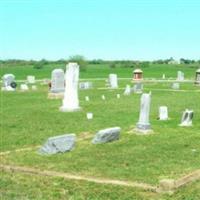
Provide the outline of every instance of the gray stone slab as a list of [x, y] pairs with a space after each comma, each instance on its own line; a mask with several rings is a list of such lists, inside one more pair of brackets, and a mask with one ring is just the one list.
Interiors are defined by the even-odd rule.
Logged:
[[119, 139], [121, 128], [119, 127], [111, 127], [113, 128], [109, 128], [98, 131], [92, 141], [93, 144], [98, 144], [110, 142], [114, 141]]
[[48, 138], [44, 145], [40, 148], [39, 153], [42, 154], [50, 154], [48, 155], [59, 153], [63, 153], [69, 151], [70, 151], [74, 148], [76, 140], [76, 135], [74, 134], [64, 134], [66, 135], [62, 135]]

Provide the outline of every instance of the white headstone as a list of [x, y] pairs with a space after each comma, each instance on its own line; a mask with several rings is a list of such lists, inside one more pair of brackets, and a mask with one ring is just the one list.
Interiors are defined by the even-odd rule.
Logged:
[[102, 100], [105, 100], [105, 95], [103, 95], [101, 96]]
[[28, 75], [27, 78], [27, 82], [30, 84], [35, 84], [35, 76]]
[[3, 87], [11, 86], [11, 83], [14, 82], [15, 82], [15, 76], [12, 74], [5, 74], [2, 78], [3, 83]]
[[92, 83], [90, 82], [80, 82], [79, 85], [80, 90], [81, 89], [85, 89], [86, 90], [87, 89], [91, 89], [92, 87]]
[[143, 95], [142, 93], [141, 99], [140, 112], [139, 121], [136, 126], [137, 126], [137, 129], [142, 131], [146, 131], [150, 130], [151, 126], [150, 125], [149, 119], [150, 109], [151, 98], [151, 94], [144, 93]]
[[193, 110], [190, 110], [186, 109], [183, 113], [180, 126], [192, 126], [192, 121], [193, 117], [194, 113], [193, 115]]
[[184, 81], [184, 73], [182, 71], [178, 71], [177, 74], [177, 80], [180, 81]]
[[168, 110], [167, 106], [160, 106], [159, 109], [159, 120], [168, 120]]
[[120, 94], [117, 94], [117, 99], [120, 99]]
[[134, 85], [134, 90], [133, 88], [134, 92], [134, 93], [138, 93], [139, 94], [143, 92], [143, 84], [139, 82]]
[[27, 84], [21, 84], [20, 86], [20, 90], [23, 91], [28, 91], [29, 89]]
[[50, 91], [53, 93], [57, 93], [64, 92], [65, 88], [64, 86], [65, 82], [65, 78], [64, 71], [61, 69], [55, 69], [52, 71], [51, 78], [51, 87]]
[[118, 84], [117, 75], [115, 74], [109, 74], [109, 83], [111, 88], [113, 89], [118, 88]]
[[178, 83], [173, 83], [172, 85], [172, 89], [177, 90], [181, 89], [180, 88], [180, 84]]
[[85, 96], [85, 101], [89, 101], [89, 99], [90, 101], [89, 96]]
[[162, 79], [165, 79], [166, 77], [164, 73], [162, 76]]
[[130, 95], [131, 93], [131, 89], [130, 85], [126, 85], [125, 92], [124, 90], [124, 95]]
[[88, 120], [94, 119], [93, 118], [93, 113], [87, 113], [86, 116]]
[[61, 107], [60, 108], [61, 111], [66, 112], [71, 112], [75, 111], [80, 110], [79, 103], [78, 94], [78, 90], [79, 72], [79, 65], [76, 63], [70, 63], [66, 66], [65, 81], [65, 89], [63, 103]]

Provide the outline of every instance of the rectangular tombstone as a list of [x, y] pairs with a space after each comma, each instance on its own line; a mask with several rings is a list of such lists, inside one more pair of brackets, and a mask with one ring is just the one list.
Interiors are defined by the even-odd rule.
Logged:
[[143, 91], [143, 84], [140, 82], [139, 82], [135, 84], [133, 89], [134, 93], [142, 93]]
[[81, 89], [88, 90], [86, 89], [91, 89], [92, 87], [92, 82], [80, 82], [79, 84], [79, 88]]
[[180, 126], [192, 126], [192, 120], [194, 115], [193, 110], [190, 110], [186, 109], [183, 113]]
[[35, 84], [35, 76], [33, 76], [29, 75], [28, 77], [27, 75], [27, 82], [30, 84]]
[[182, 71], [178, 71], [177, 74], [177, 80], [180, 81], [184, 81], [184, 73]]
[[136, 124], [138, 130], [145, 131], [150, 130], [151, 126], [150, 125], [149, 119], [150, 109], [151, 98], [151, 94], [143, 93], [145, 94], [142, 94], [141, 98], [140, 113], [139, 120], [137, 124], [137, 126]]
[[172, 85], [172, 89], [177, 90], [181, 89], [180, 88], [180, 83], [173, 83]]
[[57, 93], [64, 92], [65, 88], [64, 86], [65, 84], [65, 78], [64, 71], [61, 69], [55, 69], [52, 71], [51, 80], [51, 87], [50, 91], [53, 93]]
[[109, 84], [112, 89], [118, 88], [118, 84], [117, 75], [115, 74], [109, 74]]
[[168, 108], [165, 106], [160, 106], [159, 109], [159, 120], [168, 120]]

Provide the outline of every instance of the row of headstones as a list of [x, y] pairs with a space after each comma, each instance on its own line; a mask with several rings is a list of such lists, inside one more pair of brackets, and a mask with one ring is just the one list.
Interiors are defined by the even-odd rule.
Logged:
[[[5, 74], [2, 78], [3, 85], [2, 86], [2, 90], [5, 91], [15, 91], [15, 90], [17, 86], [17, 84], [15, 80], [15, 76], [12, 74]], [[35, 76], [27, 76], [27, 83], [29, 84], [35, 84]], [[29, 89], [28, 85], [24, 83], [25, 84], [20, 84], [20, 89], [21, 91], [25, 91], [29, 90]], [[32, 90], [36, 90], [38, 88], [34, 85], [32, 86]]]

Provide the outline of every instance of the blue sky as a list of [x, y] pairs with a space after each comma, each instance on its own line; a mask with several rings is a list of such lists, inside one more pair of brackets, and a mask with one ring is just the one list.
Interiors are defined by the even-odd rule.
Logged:
[[72, 55], [78, 54], [83, 55], [89, 59], [122, 59], [145, 60], [163, 59], [171, 57], [178, 59], [182, 57], [193, 59], [200, 59], [200, 0], [0, 0], [0, 59], [46, 59], [55, 60], [63, 58], [65, 59]]

